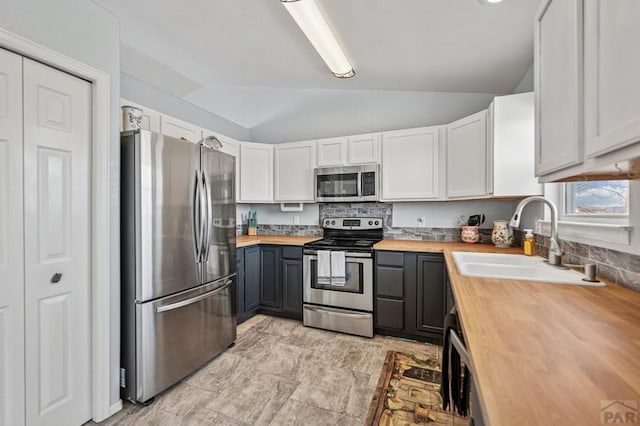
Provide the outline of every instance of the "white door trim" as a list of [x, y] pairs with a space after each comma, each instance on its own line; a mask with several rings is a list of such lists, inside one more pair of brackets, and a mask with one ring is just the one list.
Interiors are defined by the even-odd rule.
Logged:
[[[91, 301], [92, 404], [92, 415], [94, 420], [99, 421], [104, 420], [122, 407], [122, 403], [110, 404], [110, 338], [112, 321], [118, 321], [119, 305], [115, 309], [116, 319], [111, 316], [111, 278], [109, 261], [110, 257], [110, 146], [111, 142], [110, 103], [110, 75], [58, 52], [0, 28], [0, 46], [85, 79], [92, 83], [92, 98], [91, 209]], [[119, 326], [115, 332], [119, 334]]]

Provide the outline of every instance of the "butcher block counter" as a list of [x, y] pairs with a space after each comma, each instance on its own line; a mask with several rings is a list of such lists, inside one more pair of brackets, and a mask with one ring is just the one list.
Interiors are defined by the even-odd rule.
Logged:
[[[466, 344], [471, 360], [484, 417], [489, 425], [601, 425], [601, 409], [618, 400], [632, 406], [640, 400], [640, 294], [608, 282], [606, 287], [563, 285], [524, 281], [475, 278], [459, 275], [451, 251], [522, 253], [520, 248], [497, 249], [490, 245], [478, 244], [384, 240], [374, 246], [378, 250], [387, 250], [443, 253], [446, 263]], [[625, 408], [616, 403], [607, 410]], [[640, 424], [640, 415], [635, 411], [636, 421]]]
[[264, 235], [254, 236], [242, 235], [236, 237], [236, 247], [238, 248], [255, 245], [262, 244], [285, 245], [290, 245], [301, 246], [307, 243], [321, 239], [321, 237], [286, 236], [274, 236]]

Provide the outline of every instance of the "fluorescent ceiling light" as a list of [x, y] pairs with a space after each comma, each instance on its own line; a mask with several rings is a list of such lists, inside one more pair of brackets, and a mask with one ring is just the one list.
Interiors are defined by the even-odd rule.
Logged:
[[500, 3], [504, 0], [479, 0], [481, 3], [491, 5], [499, 3]]
[[336, 77], [341, 78], [348, 78], [354, 76], [355, 72], [325, 19], [314, 0], [281, 0], [282, 3], [304, 33], [326, 64]]

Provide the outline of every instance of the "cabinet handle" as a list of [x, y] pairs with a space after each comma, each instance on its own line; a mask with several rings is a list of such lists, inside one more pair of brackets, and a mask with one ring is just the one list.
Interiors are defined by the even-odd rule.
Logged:
[[50, 282], [54, 284], [59, 283], [62, 277], [62, 273], [54, 273], [52, 277], [51, 278]]

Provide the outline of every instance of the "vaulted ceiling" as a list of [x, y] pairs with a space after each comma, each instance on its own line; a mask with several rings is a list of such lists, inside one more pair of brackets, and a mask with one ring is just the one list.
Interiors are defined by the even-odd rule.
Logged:
[[[280, 104], [283, 99], [305, 96], [305, 92], [353, 90], [381, 91], [511, 93], [530, 67], [533, 59], [533, 19], [540, 0], [507, 0], [500, 4], [488, 6], [477, 0], [316, 0], [351, 60], [357, 73], [353, 79], [341, 80], [334, 77], [278, 0], [191, 0], [186, 2], [149, 0], [94, 0], [120, 18], [123, 72], [150, 83], [222, 116], [226, 114], [220, 101], [234, 92], [248, 106], [253, 96], [262, 105], [272, 98]], [[259, 123], [262, 117], [255, 117], [263, 110], [238, 112], [242, 105], [227, 105], [228, 113], [247, 128]]]

